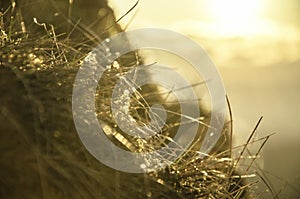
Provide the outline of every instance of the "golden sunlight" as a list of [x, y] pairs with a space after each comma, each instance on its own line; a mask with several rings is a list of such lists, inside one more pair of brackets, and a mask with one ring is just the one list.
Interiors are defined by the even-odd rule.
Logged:
[[259, 24], [261, 24], [261, 14], [263, 6], [263, 0], [225, 0], [227, 1], [221, 0], [210, 0], [206, 2], [207, 6], [209, 9], [209, 13], [214, 22], [220, 31], [221, 31], [226, 35], [233, 35], [248, 36], [255, 35], [258, 28]]
[[259, 16], [261, 8], [261, 0], [225, 0], [227, 1], [221, 0], [210, 0], [209, 2], [211, 11], [214, 16], [213, 16], [217, 21], [221, 21], [225, 23], [232, 22], [247, 21], [255, 19]]

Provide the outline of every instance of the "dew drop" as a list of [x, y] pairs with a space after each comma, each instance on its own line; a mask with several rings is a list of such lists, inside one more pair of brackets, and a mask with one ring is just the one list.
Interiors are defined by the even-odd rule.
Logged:
[[120, 67], [119, 63], [116, 61], [113, 62], [113, 67], [117, 69], [121, 68]]
[[141, 164], [140, 167], [142, 169], [146, 169], [146, 165], [145, 164]]
[[164, 183], [165, 182], [161, 179], [157, 179], [157, 181], [158, 183], [163, 185]]
[[106, 65], [106, 69], [111, 70], [111, 65]]

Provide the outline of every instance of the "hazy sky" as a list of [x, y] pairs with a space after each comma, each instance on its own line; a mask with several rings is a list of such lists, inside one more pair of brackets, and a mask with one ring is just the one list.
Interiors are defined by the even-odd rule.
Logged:
[[[160, 24], [174, 23], [174, 21], [178, 21], [190, 19], [202, 21], [207, 21], [211, 20], [217, 16], [225, 18], [227, 16], [236, 14], [237, 19], [241, 17], [240, 14], [252, 12], [255, 15], [259, 15], [260, 18], [271, 20], [282, 23], [300, 25], [300, 0], [284, 0], [286, 1], [278, 0], [234, 0], [187, 0], [183, 1], [175, 0], [140, 0], [137, 12], [137, 16], [133, 22], [133, 25], [144, 23], [144, 25], [153, 23], [153, 25]], [[137, 0], [109, 0], [110, 3], [118, 12], [125, 13]]]
[[[132, 19], [129, 29], [145, 27], [162, 27], [177, 30], [182, 30], [189, 33], [199, 29], [205, 34], [217, 33], [224, 36], [246, 36], [260, 34], [278, 33], [278, 29], [292, 29], [300, 26], [300, 0], [248, 0], [189, 0], [185, 1], [173, 0], [166, 0], [162, 1], [156, 0], [140, 0], [138, 7], [120, 22], [125, 25]], [[131, 6], [135, 4], [136, 0], [109, 0], [110, 4], [116, 11], [116, 15], [120, 16], [128, 11]]]
[[[171, 29], [190, 36], [195, 39], [208, 50], [211, 56], [222, 66], [233, 65], [232, 60], [242, 60], [256, 66], [267, 66], [276, 64], [285, 61], [293, 62], [300, 59], [300, 0], [215, 0], [187, 0], [183, 1], [175, 0], [140, 0], [139, 4], [136, 9], [123, 19], [120, 23], [125, 27], [131, 21], [128, 29], [133, 29], [147, 27], [158, 27]], [[111, 5], [115, 10], [118, 18], [125, 13], [135, 4], [136, 0], [109, 0]], [[228, 40], [231, 38], [244, 38], [244, 41]]]

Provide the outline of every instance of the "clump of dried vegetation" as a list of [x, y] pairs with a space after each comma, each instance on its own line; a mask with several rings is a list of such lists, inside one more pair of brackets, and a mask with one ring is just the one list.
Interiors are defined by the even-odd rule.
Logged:
[[[83, 146], [77, 134], [73, 121], [71, 103], [73, 85], [76, 73], [87, 53], [102, 40], [122, 30], [118, 25], [111, 9], [107, 6], [106, 1], [100, 1], [89, 3], [82, 1], [65, 3], [65, 1], [23, 1], [5, 1], [1, 2], [0, 27], [0, 89], [1, 93], [0, 102], [0, 141], [1, 145], [0, 172], [0, 194], [2, 198], [147, 198], [254, 198], [259, 197], [253, 188], [257, 184], [257, 180], [262, 179], [272, 194], [272, 189], [262, 175], [256, 170], [255, 160], [268, 137], [256, 139], [256, 127], [245, 145], [237, 147], [232, 147], [231, 118], [224, 128], [223, 135], [216, 146], [206, 158], [199, 158], [196, 147], [189, 150], [176, 162], [164, 169], [143, 174], [134, 174], [117, 171], [107, 167], [95, 159]], [[108, 109], [102, 108], [98, 115], [99, 120], [106, 122], [112, 131], [116, 132], [120, 131], [111, 119], [109, 106], [112, 89], [116, 82], [117, 76], [122, 75], [142, 61], [137, 52], [131, 52], [118, 59], [119, 67], [105, 73], [101, 80], [101, 88], [98, 101]], [[156, 88], [150, 87], [143, 89], [143, 98], [141, 103], [137, 103], [131, 107], [137, 119], [147, 124], [147, 107], [142, 102], [153, 99], [161, 100]], [[135, 138], [123, 136], [122, 140], [117, 138], [116, 134], [111, 134], [110, 139], [119, 146], [131, 151], [144, 149]], [[169, 122], [173, 126], [164, 130], [169, 136], [175, 131], [179, 116], [169, 115]], [[254, 143], [259, 143], [261, 147], [253, 154], [248, 150], [248, 146]], [[148, 142], [147, 149], [155, 143], [155, 139]], [[176, 112], [178, 104], [169, 107]], [[208, 112], [203, 121], [208, 121], [210, 116]], [[201, 141], [200, 134], [197, 141]], [[201, 131], [205, 131], [205, 125]]]

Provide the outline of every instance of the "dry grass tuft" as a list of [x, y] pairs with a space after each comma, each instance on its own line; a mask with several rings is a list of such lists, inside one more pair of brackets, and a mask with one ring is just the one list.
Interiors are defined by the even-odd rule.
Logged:
[[[142, 174], [133, 174], [116, 171], [103, 165], [88, 153], [78, 138], [73, 121], [71, 105], [73, 83], [77, 71], [88, 52], [104, 38], [122, 30], [115, 22], [116, 21], [110, 8], [103, 2], [98, 5], [98, 9], [107, 12], [104, 16], [90, 17], [96, 20], [87, 25], [71, 17], [76, 9], [81, 10], [84, 15], [89, 15], [82, 10], [85, 4], [73, 5], [63, 4], [60, 0], [56, 8], [51, 0], [44, 3], [50, 10], [46, 15], [62, 16], [55, 19], [55, 23], [47, 22], [48, 18], [42, 15], [37, 17], [29, 12], [24, 15], [24, 10], [41, 4], [34, 1], [21, 1], [3, 4], [0, 16], [0, 90], [1, 94], [0, 101], [0, 141], [1, 145], [0, 174], [0, 197], [5, 198], [145, 198], [254, 198], [258, 195], [252, 190], [258, 179], [255, 162], [261, 148], [269, 137], [257, 139], [255, 135], [256, 127], [246, 144], [235, 148], [231, 146], [232, 138], [231, 121], [224, 128], [223, 135], [211, 154], [207, 154], [207, 158], [199, 159], [197, 150], [205, 133], [205, 124], [201, 127], [197, 142], [179, 160], [163, 170]], [[137, 152], [158, 148], [167, 141], [172, 141], [172, 132], [176, 132], [178, 124], [178, 114], [170, 114], [168, 118], [168, 124], [161, 135], [145, 141], [122, 134], [111, 118], [109, 108], [112, 90], [119, 76], [143, 61], [139, 56], [138, 52], [132, 52], [118, 59], [119, 67], [107, 71], [101, 80], [101, 88], [97, 100], [102, 106], [98, 114], [99, 120], [106, 123], [110, 132], [106, 132], [110, 139], [117, 145], [130, 151]], [[136, 119], [146, 125], [149, 121], [147, 111], [150, 105], [144, 102], [162, 101], [156, 87], [149, 86], [139, 93], [144, 98], [133, 96], [131, 110]], [[253, 142], [262, 145], [255, 154], [251, 154], [248, 148]], [[168, 107], [178, 113], [178, 103], [173, 103]], [[209, 119], [209, 111], [202, 122], [206, 123]], [[68, 10], [65, 16], [61, 10]], [[269, 187], [272, 193], [272, 187], [264, 180]], [[240, 151], [236, 157], [232, 155]], [[68, 26], [62, 27], [65, 22]], [[35, 7], [32, 11], [37, 11]]]

